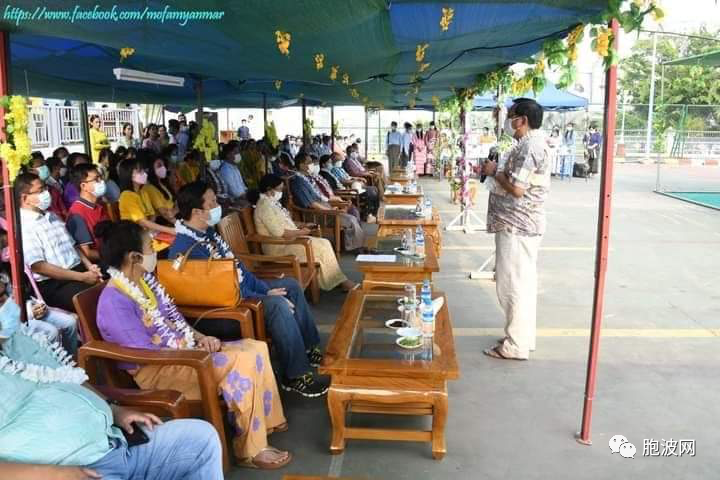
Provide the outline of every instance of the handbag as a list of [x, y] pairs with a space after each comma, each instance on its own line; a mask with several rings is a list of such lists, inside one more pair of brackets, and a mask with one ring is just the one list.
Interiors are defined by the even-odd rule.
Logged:
[[188, 257], [193, 249], [206, 242], [199, 241], [194, 244], [182, 255], [173, 260], [159, 260], [157, 266], [157, 275], [160, 282], [178, 305], [204, 307], [236, 307], [240, 302], [242, 297], [235, 259], [213, 259], [211, 255], [208, 259], [192, 260]]

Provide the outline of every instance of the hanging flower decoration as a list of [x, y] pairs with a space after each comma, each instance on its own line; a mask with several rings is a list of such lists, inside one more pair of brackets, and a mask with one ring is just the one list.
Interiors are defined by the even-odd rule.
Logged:
[[431, 101], [434, 107], [438, 107], [440, 103], [440, 100], [438, 96], [437, 95], [433, 95], [431, 98]]
[[128, 47], [123, 47], [125, 48], [121, 48], [119, 53], [120, 55], [120, 61], [121, 63], [126, 59], [134, 54], [135, 50], [134, 48]]
[[425, 57], [425, 51], [429, 46], [428, 42], [424, 44], [418, 44], [416, 48], [415, 58], [418, 63], [424, 62], [423, 61]]
[[194, 142], [193, 147], [202, 153], [208, 163], [213, 159], [217, 158], [218, 152], [218, 145], [216, 131], [213, 123], [206, 119], [202, 119], [202, 126]]
[[291, 35], [290, 33], [277, 30], [275, 34], [277, 46], [278, 49], [282, 55], [289, 56], [289, 48], [291, 40]]
[[448, 30], [450, 25], [452, 22], [454, 15], [454, 8], [442, 8], [442, 16], [440, 20], [440, 26], [442, 31], [444, 32]]
[[274, 83], [275, 88], [279, 91], [281, 89], [282, 85], [282, 80], [275, 80]]
[[320, 70], [324, 68], [324, 61], [325, 57], [323, 53], [319, 53], [314, 55], [315, 66], [316, 70]]
[[349, 85], [350, 81], [350, 78], [348, 74], [346, 73], [345, 72], [342, 76], [342, 83], [345, 85]]
[[338, 78], [337, 77], [339, 71], [339, 67], [335, 65], [332, 65], [330, 69], [330, 73], [329, 78], [333, 81], [334, 81]]
[[610, 43], [611, 37], [611, 32], [606, 28], [595, 29], [595, 39], [592, 44], [592, 49], [602, 57], [607, 57], [609, 54]]
[[419, 67], [418, 71], [421, 73], [428, 69], [429, 68], [431, 64], [429, 63], [422, 63]]
[[279, 140], [278, 138], [274, 121], [270, 121], [265, 124], [265, 136], [272, 147], [275, 148], [279, 145]]
[[350, 88], [349, 91], [350, 95], [354, 98], [359, 98], [360, 95], [359, 94], [358, 90], [355, 88]]
[[9, 177], [12, 182], [15, 179], [22, 165], [26, 164], [31, 159], [31, 142], [28, 132], [28, 102], [24, 97], [15, 95], [10, 97], [4, 97], [0, 98], [0, 105], [6, 112], [4, 116], [5, 122], [4, 132], [6, 139], [5, 143], [0, 144], [0, 156], [6, 163], [9, 173]]

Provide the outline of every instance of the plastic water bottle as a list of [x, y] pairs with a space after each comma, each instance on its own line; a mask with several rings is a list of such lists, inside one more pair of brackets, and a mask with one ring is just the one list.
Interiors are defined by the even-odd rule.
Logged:
[[423, 299], [421, 307], [422, 323], [422, 333], [423, 337], [428, 338], [433, 337], [434, 323], [434, 314], [433, 310], [432, 301], [427, 299]]
[[416, 230], [415, 241], [415, 255], [422, 257], [426, 256], [425, 255], [425, 243], [424, 232], [421, 226], [418, 225]]
[[431, 303], [432, 301], [432, 290], [430, 285], [430, 281], [426, 279], [423, 283], [421, 290], [421, 301]]
[[432, 217], [432, 202], [429, 196], [425, 196], [424, 199], [424, 215], [426, 219], [431, 219]]
[[423, 202], [422, 198], [419, 198], [416, 204], [415, 213], [417, 217], [423, 216]]

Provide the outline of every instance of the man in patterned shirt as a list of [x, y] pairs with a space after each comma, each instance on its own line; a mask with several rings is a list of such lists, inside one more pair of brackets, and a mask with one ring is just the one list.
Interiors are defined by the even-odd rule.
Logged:
[[539, 103], [529, 99], [517, 99], [509, 111], [504, 130], [518, 141], [508, 153], [504, 164], [499, 170], [496, 162], [488, 161], [483, 166], [483, 174], [494, 177], [495, 189], [490, 193], [487, 218], [488, 232], [495, 233], [496, 253], [496, 288], [499, 302], [506, 316], [505, 337], [493, 348], [483, 351], [492, 358], [527, 360], [530, 352], [535, 350], [536, 331], [537, 275], [536, 266], [538, 249], [545, 230], [546, 221], [544, 207], [550, 184], [550, 170], [548, 150], [544, 135], [539, 129], [542, 125], [543, 111]]

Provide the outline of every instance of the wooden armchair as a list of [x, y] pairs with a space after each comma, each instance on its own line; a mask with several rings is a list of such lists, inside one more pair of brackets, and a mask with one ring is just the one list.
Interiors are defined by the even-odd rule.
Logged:
[[[318, 303], [320, 293], [318, 280], [319, 266], [315, 261], [310, 239], [306, 238], [298, 238], [291, 240], [259, 235], [255, 228], [252, 208], [243, 208], [240, 212], [226, 216], [217, 227], [221, 235], [230, 246], [236, 256], [245, 259], [249, 254], [254, 254], [249, 260], [257, 271], [272, 274], [282, 273], [294, 277], [304, 290], [310, 289], [310, 296], [313, 303]], [[293, 256], [296, 261], [291, 264], [271, 260], [278, 257], [262, 255], [260, 261], [256, 258], [262, 254], [262, 243], [277, 245], [300, 245], [305, 249], [306, 261], [302, 262]]]
[[[78, 315], [81, 332], [87, 342], [78, 350], [78, 365], [86, 370], [92, 384], [101, 392], [116, 400], [123, 405], [174, 418], [202, 417], [213, 424], [223, 442], [223, 466], [225, 471], [229, 470], [230, 465], [224, 418], [213, 376], [211, 353], [198, 350], [167, 350], [163, 351], [128, 348], [103, 341], [96, 323], [97, 305], [105, 284], [100, 284], [78, 294], [72, 299]], [[178, 365], [193, 368], [196, 372], [200, 387], [202, 400], [188, 400], [179, 392], [172, 390], [139, 390], [131, 375], [118, 367], [116, 361], [144, 365]]]

